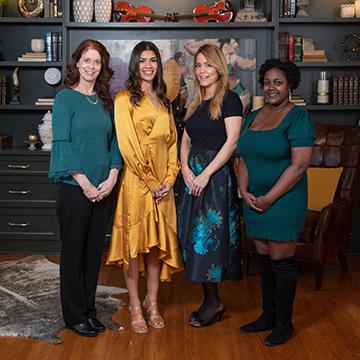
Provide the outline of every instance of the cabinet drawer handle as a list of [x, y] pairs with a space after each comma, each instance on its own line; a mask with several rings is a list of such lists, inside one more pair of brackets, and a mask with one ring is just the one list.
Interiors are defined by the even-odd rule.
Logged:
[[29, 222], [25, 223], [15, 223], [9, 222], [8, 225], [14, 227], [27, 227], [31, 225]]
[[30, 193], [32, 191], [28, 190], [8, 190], [8, 193], [11, 194], [22, 195], [26, 195]]
[[30, 167], [30, 165], [26, 164], [27, 165], [15, 164], [8, 164], [9, 169], [10, 168], [19, 169], [26, 169]]

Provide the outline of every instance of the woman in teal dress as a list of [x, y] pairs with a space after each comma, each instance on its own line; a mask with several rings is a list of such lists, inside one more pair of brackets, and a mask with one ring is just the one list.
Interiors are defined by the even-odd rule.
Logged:
[[268, 104], [258, 110], [251, 112], [246, 118], [242, 132], [238, 142], [238, 151], [240, 158], [238, 170], [239, 188], [242, 195], [246, 235], [254, 240], [259, 257], [261, 268], [261, 280], [263, 300], [263, 312], [257, 320], [241, 327], [242, 332], [249, 333], [272, 330], [265, 340], [265, 345], [277, 345], [287, 341], [293, 335], [292, 312], [297, 282], [297, 274], [295, 258], [296, 242], [305, 219], [307, 204], [307, 185], [306, 170], [309, 165], [315, 133], [309, 113], [289, 102], [289, 94], [300, 84], [300, 73], [296, 65], [290, 62], [282, 62], [277, 59], [268, 59], [259, 69], [259, 81]]

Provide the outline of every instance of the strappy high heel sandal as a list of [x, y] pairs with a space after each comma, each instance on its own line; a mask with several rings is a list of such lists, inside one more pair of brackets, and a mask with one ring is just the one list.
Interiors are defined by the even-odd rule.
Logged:
[[154, 328], [159, 329], [164, 327], [165, 325], [164, 320], [160, 314], [158, 307], [158, 305], [156, 301], [149, 301], [145, 299], [144, 298], [143, 305], [147, 313], [148, 319], [148, 324]]
[[131, 315], [131, 330], [135, 332], [136, 333], [143, 334], [148, 332], [149, 330], [146, 322], [143, 316], [142, 309], [143, 308], [139, 305], [135, 306], [129, 306], [129, 310]]
[[192, 313], [192, 317], [189, 318], [189, 322], [191, 326], [199, 328], [200, 327], [204, 327], [212, 325], [218, 318], [220, 322], [225, 312], [225, 308], [223, 304], [222, 307], [215, 312], [207, 318], [205, 319], [201, 319], [199, 314], [198, 312], [194, 312]]

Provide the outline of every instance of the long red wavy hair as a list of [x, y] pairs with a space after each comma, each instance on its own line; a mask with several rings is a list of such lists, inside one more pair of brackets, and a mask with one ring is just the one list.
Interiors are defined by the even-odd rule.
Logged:
[[94, 89], [103, 101], [105, 110], [111, 112], [113, 108], [113, 101], [110, 94], [110, 80], [115, 72], [110, 68], [110, 56], [105, 46], [98, 41], [91, 39], [86, 39], [81, 42], [72, 55], [72, 61], [67, 65], [67, 69], [64, 81], [64, 85], [67, 87], [74, 87], [79, 83], [80, 77], [78, 69], [76, 65], [79, 61], [83, 53], [88, 50], [91, 49], [98, 51], [100, 55], [102, 63], [101, 71], [96, 80], [94, 87]]

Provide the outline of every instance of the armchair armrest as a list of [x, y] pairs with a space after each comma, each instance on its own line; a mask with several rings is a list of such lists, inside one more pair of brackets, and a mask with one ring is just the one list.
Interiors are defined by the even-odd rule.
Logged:
[[323, 208], [318, 219], [315, 231], [314, 242], [314, 256], [316, 261], [323, 262], [343, 252], [347, 249], [350, 240], [352, 211], [352, 205], [350, 200], [340, 198]]

